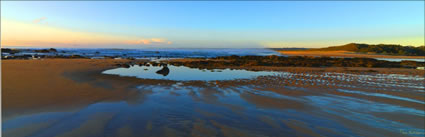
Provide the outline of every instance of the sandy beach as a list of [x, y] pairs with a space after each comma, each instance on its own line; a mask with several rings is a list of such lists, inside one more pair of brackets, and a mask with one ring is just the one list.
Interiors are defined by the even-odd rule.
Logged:
[[[132, 62], [136, 65], [139, 60], [87, 59], [44, 59], [40, 60], [2, 60], [2, 100], [3, 136], [17, 137], [27, 136], [134, 136], [142, 134], [149, 136], [278, 136], [286, 135], [295, 136], [339, 136], [344, 135], [373, 136], [410, 136], [399, 131], [421, 131], [424, 127], [424, 112], [423, 71], [412, 69], [358, 68], [319, 68], [297, 67], [253, 67], [259, 70], [271, 70], [283, 73], [278, 75], [260, 77], [253, 79], [214, 81], [182, 81], [143, 79], [101, 74], [104, 70], [117, 68], [116, 64]], [[369, 123], [371, 118], [376, 123]]]
[[[107, 88], [100, 82], [95, 80], [96, 76], [103, 70], [114, 67], [113, 65], [120, 62], [124, 62], [126, 60], [100, 60], [78, 59], [49, 59], [45, 60], [2, 60], [2, 97], [3, 118], [7, 118], [17, 114], [33, 113], [47, 111], [51, 109], [71, 109], [83, 107], [98, 101], [113, 100], [120, 100], [124, 99], [130, 95], [132, 91], [122, 90], [126, 85], [125, 83], [109, 83]], [[105, 83], [111, 81], [101, 81]], [[87, 77], [78, 77], [83, 75]]]

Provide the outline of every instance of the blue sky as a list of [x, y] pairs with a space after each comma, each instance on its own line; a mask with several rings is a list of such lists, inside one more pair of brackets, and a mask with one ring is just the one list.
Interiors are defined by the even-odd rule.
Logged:
[[[33, 2], [21, 2], [1, 1], [2, 32], [2, 46], [63, 46], [86, 47], [141, 48], [145, 47], [198, 48], [211, 48], [232, 47], [236, 48], [251, 47], [319, 47], [339, 45], [354, 42], [378, 44], [376, 43], [385, 43], [420, 46], [424, 44], [424, 1], [397, 2], [387, 1], [376, 2], [364, 1], [341, 2], [329, 1], [308, 2], [296, 1], [260, 2], [238, 1], [227, 2], [213, 1], [198, 2], [190, 1], [185, 2], [181, 1], [167, 2], [129, 1], [123, 2], [101, 1], [83, 2], [85, 1]], [[71, 34], [76, 36], [70, 41], [64, 36], [62, 41], [55, 37], [59, 35]], [[32, 30], [31, 35], [24, 38], [21, 34]], [[20, 26], [30, 26], [28, 31], [19, 30]], [[49, 34], [39, 34], [50, 28]], [[18, 41], [26, 38], [34, 38], [26, 41]], [[86, 38], [93, 36], [93, 39]], [[98, 43], [94, 41], [104, 41]]]

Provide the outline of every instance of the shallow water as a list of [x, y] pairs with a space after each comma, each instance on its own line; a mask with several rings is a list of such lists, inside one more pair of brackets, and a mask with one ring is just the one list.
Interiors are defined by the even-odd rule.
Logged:
[[[423, 77], [400, 75], [370, 74], [321, 73], [305, 73], [283, 72], [276, 74], [256, 77], [246, 80], [225, 81], [191, 84], [187, 80], [210, 80], [221, 73], [231, 75], [236, 72], [247, 73], [251, 74], [255, 72], [233, 71], [214, 72], [170, 66], [170, 73], [166, 76], [155, 73], [162, 67], [144, 67], [134, 66], [129, 68], [120, 68], [115, 72], [119, 72], [123, 76], [140, 76], [144, 79], [160, 79], [166, 77], [177, 81], [170, 84], [159, 84], [135, 83], [131, 90], [135, 90], [137, 94], [125, 100], [119, 101], [100, 101], [89, 105], [77, 110], [64, 111], [55, 111], [17, 116], [3, 121], [3, 135], [16, 137], [23, 136], [37, 137], [56, 136], [77, 136], [81, 137], [106, 136], [224, 136], [232, 137], [239, 136], [333, 136], [423, 136], [425, 126], [423, 122], [425, 115], [423, 108], [424, 100], [410, 98], [410, 96], [398, 96], [398, 92], [423, 96]], [[251, 75], [236, 75], [240, 76], [253, 76]], [[226, 78], [234, 78], [233, 75]], [[378, 92], [382, 89], [386, 92]], [[187, 74], [194, 74], [193, 77]]]
[[154, 79], [175, 80], [183, 81], [200, 80], [204, 81], [219, 80], [226, 80], [243, 79], [247, 79], [254, 78], [260, 76], [270, 76], [278, 74], [278, 72], [258, 71], [239, 70], [223, 69], [210, 69], [212, 70], [203, 69], [191, 68], [183, 66], [174, 66], [170, 65], [165, 68], [167, 68], [167, 72], [161, 73], [156, 73], [166, 67], [158, 66], [132, 66], [128, 68], [118, 68], [107, 70], [102, 72], [103, 74], [107, 74], [123, 76], [134, 77], [145, 79]]
[[425, 62], [425, 59], [421, 58], [423, 59], [416, 59], [402, 58], [376, 58], [374, 59], [381, 60], [390, 61], [394, 62], [409, 61], [410, 61]]

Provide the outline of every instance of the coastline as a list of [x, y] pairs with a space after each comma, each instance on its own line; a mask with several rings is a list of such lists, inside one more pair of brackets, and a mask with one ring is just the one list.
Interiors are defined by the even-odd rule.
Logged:
[[347, 51], [277, 51], [280, 53], [284, 55], [293, 56], [318, 56], [337, 57], [355, 57], [374, 58], [381, 58], [400, 59], [424, 59], [425, 61], [425, 56], [406, 56], [388, 55], [369, 54], [366, 54], [358, 53]]

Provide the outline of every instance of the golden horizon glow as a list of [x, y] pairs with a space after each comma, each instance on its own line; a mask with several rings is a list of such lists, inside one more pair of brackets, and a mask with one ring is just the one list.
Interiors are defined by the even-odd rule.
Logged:
[[58, 47], [73, 47], [77, 45], [148, 45], [169, 44], [173, 43], [163, 38], [140, 38], [128, 36], [123, 36], [104, 34], [102, 33], [84, 32], [75, 31], [61, 28], [54, 27], [44, 24], [38, 24], [39, 20], [35, 22], [29, 23], [11, 20], [7, 19], [3, 19], [1, 23], [1, 46], [19, 46], [28, 47], [35, 46]]

